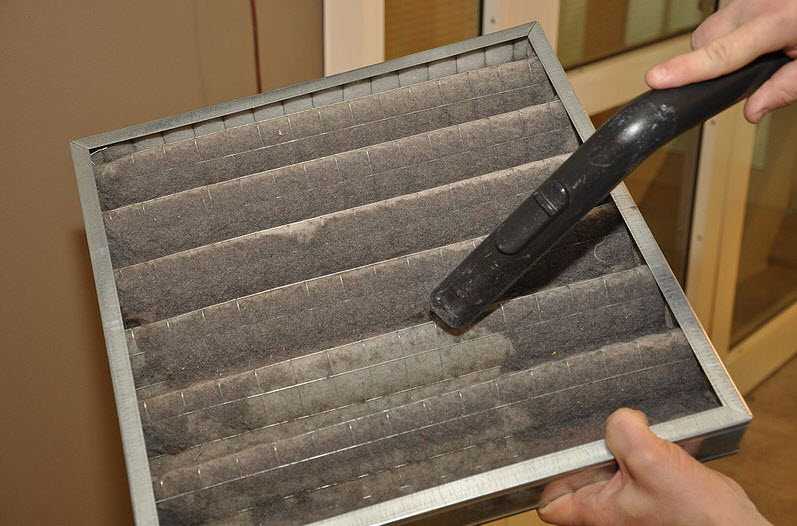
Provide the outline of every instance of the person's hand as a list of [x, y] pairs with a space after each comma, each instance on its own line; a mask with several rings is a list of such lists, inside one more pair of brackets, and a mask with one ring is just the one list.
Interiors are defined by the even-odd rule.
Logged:
[[608, 418], [606, 428], [606, 443], [618, 462], [619, 469], [610, 479], [590, 484], [559, 496], [538, 511], [542, 521], [562, 526], [627, 526], [634, 525], [701, 526], [705, 525], [742, 526], [769, 525], [739, 485], [729, 478], [702, 465], [680, 447], [656, 436], [649, 428], [644, 414], [630, 409], [619, 409]]
[[[652, 68], [646, 75], [646, 81], [651, 88], [659, 89], [676, 87], [695, 82], [711, 79], [736, 70], [749, 63], [759, 56], [769, 52], [782, 50], [791, 58], [797, 58], [797, 0], [736, 0], [706, 19], [692, 34], [692, 52], [675, 57]], [[752, 123], [756, 123], [767, 113], [797, 100], [797, 62], [793, 61], [780, 69], [747, 100], [744, 110], [745, 117]]]

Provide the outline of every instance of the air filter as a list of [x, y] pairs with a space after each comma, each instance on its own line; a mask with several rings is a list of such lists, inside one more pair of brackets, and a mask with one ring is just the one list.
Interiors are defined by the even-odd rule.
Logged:
[[601, 440], [603, 420], [615, 408], [628, 405], [647, 411], [661, 436], [684, 443], [701, 460], [733, 452], [750, 417], [623, 185], [590, 213], [506, 296], [498, 308], [466, 334], [450, 334], [430, 320], [429, 291], [593, 131], [538, 25], [531, 25], [474, 39], [370, 67], [74, 142], [72, 146], [121, 426], [134, 511], [137, 524], [293, 524], [377, 525], [430, 517], [437, 523], [471, 524], [534, 507], [545, 484], [568, 473], [605, 467], [612, 459]]

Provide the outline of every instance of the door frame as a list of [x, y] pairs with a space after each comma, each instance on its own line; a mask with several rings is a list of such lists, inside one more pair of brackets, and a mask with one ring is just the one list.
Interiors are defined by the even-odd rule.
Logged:
[[385, 61], [384, 34], [385, 29], [384, 20], [384, 0], [324, 0], [323, 10], [324, 16], [323, 28], [324, 56], [324, 75], [328, 76]]

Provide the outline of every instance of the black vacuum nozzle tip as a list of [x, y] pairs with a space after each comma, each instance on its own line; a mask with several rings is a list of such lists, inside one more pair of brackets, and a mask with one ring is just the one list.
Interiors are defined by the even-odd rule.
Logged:
[[468, 324], [467, 321], [456, 314], [457, 310], [455, 306], [457, 302], [456, 295], [449, 289], [439, 287], [433, 291], [430, 300], [431, 311], [434, 315], [447, 326], [453, 329], [459, 329]]

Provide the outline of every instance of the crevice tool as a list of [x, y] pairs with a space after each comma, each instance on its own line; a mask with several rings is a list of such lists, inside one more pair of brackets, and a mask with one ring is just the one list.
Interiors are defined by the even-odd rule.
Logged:
[[655, 150], [678, 135], [747, 97], [791, 59], [782, 53], [772, 53], [761, 57], [741, 69], [722, 77], [677, 88], [650, 91], [636, 98], [608, 121], [587, 140], [457, 267], [444, 280], [431, 294], [431, 308], [435, 315], [451, 328], [461, 330], [470, 326], [495, 305], [502, 297], [554, 243], [593, 208], [604, 200], [615, 186]]

